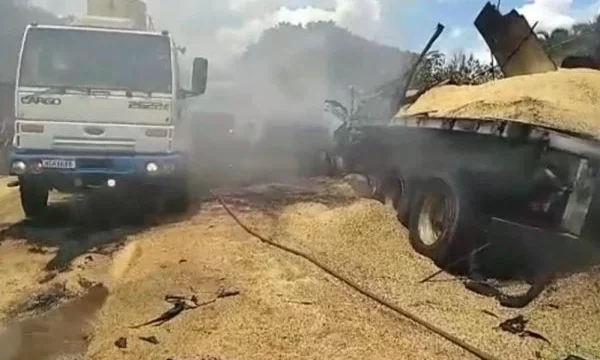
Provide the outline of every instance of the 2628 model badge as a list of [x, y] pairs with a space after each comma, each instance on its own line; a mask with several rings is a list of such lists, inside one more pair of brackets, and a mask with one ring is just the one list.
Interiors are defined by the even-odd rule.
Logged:
[[169, 110], [169, 105], [170, 104], [161, 102], [145, 101], [130, 101], [129, 104], [129, 108], [132, 109], [137, 109], [158, 110]]

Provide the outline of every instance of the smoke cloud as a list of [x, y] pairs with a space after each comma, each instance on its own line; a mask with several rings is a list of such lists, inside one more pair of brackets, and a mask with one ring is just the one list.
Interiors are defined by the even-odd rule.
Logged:
[[[198, 118], [194, 133], [209, 133], [211, 148], [221, 132], [224, 137], [223, 124], [229, 124], [230, 114], [234, 119], [235, 133], [255, 144], [260, 141], [267, 148], [259, 155], [261, 163], [288, 163], [290, 158], [285, 154], [310, 153], [332, 139], [324, 139], [316, 128], [322, 127], [324, 135], [330, 136], [330, 128], [323, 115], [324, 99], [333, 98], [347, 103], [348, 85], [359, 85], [364, 91], [399, 75], [405, 54], [395, 49], [374, 44], [355, 37], [328, 24], [310, 25], [316, 22], [331, 22], [355, 35], [368, 39], [374, 38], [382, 24], [382, 3], [386, 0], [176, 0], [145, 0], [150, 15], [156, 28], [170, 30], [179, 45], [187, 48], [183, 69], [189, 68], [191, 58], [197, 56], [207, 57], [211, 64], [207, 93], [191, 101], [190, 114]], [[85, 11], [85, 0], [30, 0], [31, 4], [38, 5], [61, 15], [82, 15]], [[268, 39], [255, 46], [266, 31], [281, 23], [294, 25], [283, 27], [279, 33], [271, 32]], [[219, 150], [220, 158], [241, 158], [240, 153], [229, 148]], [[215, 129], [207, 130], [208, 117]], [[205, 148], [199, 148], [197, 152], [206, 154]], [[195, 142], [209, 144], [208, 140]], [[213, 147], [210, 152], [218, 151]]]
[[[206, 56], [211, 59], [213, 64], [221, 68], [226, 67], [250, 45], [258, 40], [263, 31], [281, 22], [286, 22], [296, 25], [303, 25], [317, 21], [332, 21], [360, 36], [371, 38], [379, 28], [382, 4], [380, 0], [205, 0], [179, 0], [175, 2], [164, 0], [146, 0], [150, 13], [156, 26], [172, 31], [180, 43], [188, 48], [193, 54]], [[31, 3], [45, 8], [61, 15], [82, 15], [85, 11], [85, 0], [32, 0]]]
[[[305, 25], [311, 22], [324, 21], [332, 21], [340, 26], [344, 27], [361, 36], [371, 38], [376, 32], [381, 15], [381, 3], [376, 0], [336, 0], [333, 9], [311, 6], [292, 8], [280, 4], [274, 11], [276, 1], [271, 1], [266, 4], [260, 4], [260, 9], [269, 9], [267, 5], [271, 5], [271, 11], [260, 12], [251, 5], [259, 1], [238, 0], [233, 2], [245, 4], [240, 7], [241, 13], [253, 15], [240, 26], [234, 27], [225, 27], [217, 30], [217, 40], [229, 44], [228, 55], [240, 55], [250, 43], [256, 42], [264, 30], [272, 27], [278, 23], [284, 22], [296, 25]], [[233, 8], [241, 6], [237, 4]]]
[[536, 30], [551, 31], [557, 28], [568, 28], [575, 24], [577, 20], [572, 15], [574, 4], [574, 0], [531, 0], [517, 10], [524, 15], [532, 25], [536, 22], [539, 22]]

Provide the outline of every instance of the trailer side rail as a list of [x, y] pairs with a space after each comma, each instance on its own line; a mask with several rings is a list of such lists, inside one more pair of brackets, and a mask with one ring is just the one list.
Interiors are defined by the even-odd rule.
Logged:
[[592, 159], [600, 160], [600, 140], [596, 138], [582, 134], [554, 129], [542, 126], [523, 123], [508, 119], [494, 118], [488, 118], [478, 119], [470, 118], [426, 117], [410, 117], [396, 118], [388, 126], [395, 127], [423, 128], [474, 133], [512, 139], [547, 141], [549, 148]]

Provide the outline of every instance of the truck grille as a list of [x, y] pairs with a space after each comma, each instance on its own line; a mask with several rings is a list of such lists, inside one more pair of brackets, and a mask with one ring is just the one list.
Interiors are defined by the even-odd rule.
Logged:
[[70, 137], [57, 137], [53, 139], [53, 145], [54, 149], [67, 150], [81, 150], [114, 151], [135, 151], [135, 141], [131, 139], [90, 139]]

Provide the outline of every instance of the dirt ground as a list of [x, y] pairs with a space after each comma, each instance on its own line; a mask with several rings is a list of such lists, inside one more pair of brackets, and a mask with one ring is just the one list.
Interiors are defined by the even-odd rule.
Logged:
[[[0, 329], [0, 360], [27, 359], [222, 359], [469, 359], [475, 357], [440, 337], [378, 305], [302, 259], [261, 243], [241, 229], [216, 201], [207, 200], [185, 216], [162, 219], [159, 225], [134, 227], [125, 225], [106, 230], [94, 229], [69, 220], [74, 216], [90, 216], [76, 205], [54, 204], [48, 222], [39, 225], [22, 221], [17, 192], [0, 185], [0, 223], [4, 224], [0, 239]], [[381, 297], [416, 314], [500, 359], [562, 359], [573, 353], [588, 359], [600, 358], [600, 273], [590, 272], [560, 280], [524, 310], [502, 309], [495, 300], [471, 293], [445, 273], [423, 285], [418, 281], [437, 270], [431, 262], [411, 251], [406, 232], [388, 207], [372, 200], [359, 198], [345, 180], [306, 179], [277, 184], [216, 189], [248, 226], [277, 241], [310, 254]], [[188, 310], [161, 326], [131, 327], [156, 317], [172, 306], [163, 300], [166, 294], [195, 295], [204, 306]], [[550, 343], [531, 337], [522, 337], [498, 330], [499, 322], [523, 313], [530, 320], [526, 327], [546, 337]], [[115, 342], [122, 337], [127, 339], [125, 348], [116, 347]], [[219, 298], [224, 290], [240, 293], [234, 296]], [[154, 336], [157, 344], [139, 339]]]

